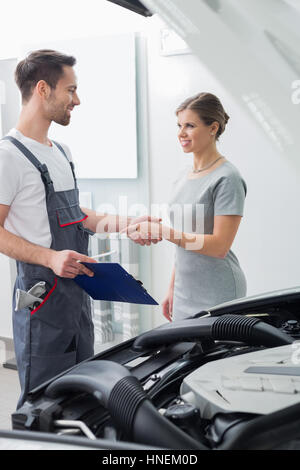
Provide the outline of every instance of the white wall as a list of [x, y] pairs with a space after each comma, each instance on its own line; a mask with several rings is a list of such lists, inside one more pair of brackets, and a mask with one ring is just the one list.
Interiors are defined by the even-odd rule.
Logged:
[[[163, 23], [155, 17], [149, 39], [148, 53], [149, 63], [149, 121], [151, 202], [164, 203], [168, 201], [172, 181], [182, 167], [188, 163], [192, 164], [192, 157], [183, 154], [177, 142], [176, 117], [173, 110], [187, 97], [201, 91], [209, 91], [219, 96], [231, 118], [226, 131], [220, 142], [219, 149], [230, 161], [236, 165], [247, 182], [248, 188], [244, 218], [233, 248], [239, 259], [248, 279], [248, 295], [273, 290], [300, 285], [299, 267], [300, 263], [300, 252], [298, 243], [300, 224], [299, 220], [300, 206], [299, 165], [298, 159], [291, 160], [278, 152], [266, 138], [264, 134], [247, 112], [238, 105], [233, 98], [222, 86], [221, 80], [217, 80], [198, 59], [191, 55], [179, 55], [164, 57], [158, 54], [159, 29]], [[173, 262], [173, 249], [168, 242], [163, 242], [152, 249], [152, 294], [160, 303], [166, 294]], [[161, 313], [161, 307], [155, 307], [155, 323], [159, 324], [164, 320]]]

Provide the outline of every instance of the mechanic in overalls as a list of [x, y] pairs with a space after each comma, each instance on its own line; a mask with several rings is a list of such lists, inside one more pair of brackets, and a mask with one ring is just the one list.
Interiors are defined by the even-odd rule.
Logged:
[[[80, 262], [96, 262], [87, 256], [89, 233], [112, 231], [118, 232], [132, 222], [130, 218], [105, 214], [99, 215], [93, 211], [79, 207], [78, 190], [71, 155], [68, 148], [49, 139], [48, 131], [52, 121], [65, 126], [69, 125], [72, 110], [81, 103], [77, 94], [77, 83], [73, 67], [76, 61], [73, 57], [49, 50], [34, 51], [16, 67], [15, 77], [22, 96], [22, 108], [18, 123], [0, 143], [0, 252], [17, 260], [17, 276], [13, 298], [13, 322], [14, 342], [21, 389], [18, 407], [23, 404], [29, 391], [45, 381], [93, 355], [94, 332], [89, 297], [72, 279], [79, 274], [94, 275]], [[36, 295], [41, 285], [43, 294], [37, 303], [24, 308], [20, 307], [15, 295], [21, 291]], [[158, 241], [150, 238], [144, 240], [136, 232], [132, 239], [142, 245]], [[132, 221], [147, 220], [146, 216]]]

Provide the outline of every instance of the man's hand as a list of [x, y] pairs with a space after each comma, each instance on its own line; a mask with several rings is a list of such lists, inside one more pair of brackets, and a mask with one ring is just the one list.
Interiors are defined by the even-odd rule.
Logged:
[[142, 246], [146, 244], [148, 247], [151, 243], [155, 244], [162, 240], [161, 231], [159, 230], [161, 219], [156, 217], [146, 216], [141, 216], [132, 219], [130, 224], [123, 230], [119, 233], [126, 233], [131, 240], [138, 244], [142, 245]]
[[97, 263], [97, 261], [85, 255], [79, 253], [75, 251], [67, 250], [57, 251], [51, 250], [49, 266], [53, 271], [56, 274], [61, 277], [70, 278], [74, 278], [78, 275], [85, 274], [91, 277], [95, 274], [80, 262]]

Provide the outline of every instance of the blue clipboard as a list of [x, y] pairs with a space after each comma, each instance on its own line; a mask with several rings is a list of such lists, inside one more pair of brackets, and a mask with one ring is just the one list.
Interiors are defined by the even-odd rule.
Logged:
[[114, 301], [139, 304], [159, 305], [148, 293], [143, 287], [141, 282], [137, 280], [132, 276], [118, 263], [82, 263], [87, 267], [94, 272], [94, 276], [90, 277], [86, 275], [79, 275], [73, 280], [90, 295], [93, 299], [98, 300]]

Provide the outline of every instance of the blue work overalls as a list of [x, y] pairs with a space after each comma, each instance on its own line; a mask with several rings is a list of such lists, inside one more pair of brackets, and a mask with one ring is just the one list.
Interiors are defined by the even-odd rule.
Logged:
[[[29, 391], [47, 380], [89, 357], [93, 355], [94, 335], [94, 329], [91, 314], [90, 297], [72, 279], [62, 278], [56, 275], [51, 269], [41, 266], [17, 261], [17, 278], [15, 284], [13, 299], [13, 321], [14, 343], [21, 388], [21, 395], [18, 403], [18, 407], [23, 404]], [[4, 138], [10, 140], [39, 171], [45, 187], [47, 211], [52, 239], [51, 249], [59, 251], [67, 249], [76, 251], [83, 254], [88, 254], [88, 241], [90, 232], [84, 229], [82, 222], [87, 217], [81, 210], [79, 204], [79, 193], [74, 172], [73, 162], [69, 162], [74, 176], [75, 188], [71, 190], [55, 192], [51, 178], [46, 165], [41, 163], [21, 142], [9, 135]], [[15, 312], [15, 293], [17, 288], [27, 291], [39, 281], [45, 281], [47, 290], [43, 302], [34, 309], [26, 308]], [[68, 159], [63, 149], [59, 144], [55, 143], [63, 154], [62, 158]]]

